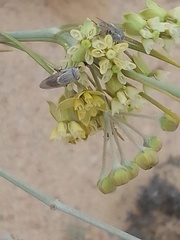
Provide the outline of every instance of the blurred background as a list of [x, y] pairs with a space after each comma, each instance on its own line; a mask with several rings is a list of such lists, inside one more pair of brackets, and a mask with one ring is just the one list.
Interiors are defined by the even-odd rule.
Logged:
[[[39, 88], [39, 83], [49, 75], [29, 57], [24, 53], [17, 50], [6, 53], [0, 53], [0, 167], [7, 169], [14, 175], [45, 193], [79, 210], [111, 225], [134, 234], [143, 239], [152, 240], [180, 239], [180, 220], [179, 183], [180, 179], [179, 172], [179, 160], [180, 133], [179, 129], [173, 133], [162, 132], [158, 126], [148, 122], [147, 124], [137, 123], [143, 131], [149, 133], [153, 132], [163, 139], [163, 148], [159, 154], [160, 162], [158, 166], [148, 171], [141, 170], [138, 177], [126, 185], [119, 187], [113, 194], [103, 195], [96, 187], [101, 167], [103, 133], [101, 133], [75, 145], [65, 145], [60, 142], [49, 142], [49, 135], [55, 123], [48, 110], [47, 100], [58, 101], [60, 89], [46, 91]], [[61, 240], [70, 240], [77, 239], [81, 240], [114, 239], [118, 238], [60, 212], [52, 211], [43, 204], [0, 177], [0, 236], [5, 236], [8, 232], [14, 234], [15, 239], [38, 240], [46, 239]], [[114, 0], [110, 1], [104, 0], [93, 0], [89, 1], [83, 0], [30, 0], [0, 0], [0, 31], [10, 31], [47, 28], [70, 23], [82, 23], [87, 16], [97, 22], [97, 17], [108, 22], [122, 22], [122, 13], [131, 12], [138, 12], [145, 7], [145, 0]], [[42, 54], [58, 65], [65, 56], [63, 49], [55, 44], [41, 43], [27, 43], [28, 46]], [[171, 71], [170, 80], [173, 84], [178, 84], [179, 78], [179, 70], [157, 60], [149, 58], [152, 68], [161, 67]], [[175, 101], [160, 95], [161, 103], [178, 112], [179, 108]], [[156, 0], [164, 8], [169, 9], [178, 5], [179, 1]], [[179, 55], [180, 49], [178, 45], [172, 56], [176, 60], [180, 61]], [[157, 110], [148, 106], [148, 112], [153, 114]], [[130, 145], [126, 144], [126, 151], [131, 151]]]

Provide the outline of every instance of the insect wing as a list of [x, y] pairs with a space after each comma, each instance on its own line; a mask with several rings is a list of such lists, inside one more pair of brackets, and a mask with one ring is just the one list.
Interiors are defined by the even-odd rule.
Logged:
[[59, 83], [61, 82], [57, 82], [57, 79], [64, 73], [58, 72], [54, 74], [45, 79], [41, 82], [39, 86], [41, 87], [39, 88], [46, 89], [51, 89], [61, 87], [65, 85], [61, 84]]
[[79, 79], [80, 77], [79, 69], [75, 67], [71, 67], [71, 68], [61, 70], [58, 72], [52, 75], [41, 82], [40, 87], [40, 88], [45, 89], [51, 89], [60, 87], [64, 87], [68, 85], [70, 83], [74, 81]]
[[99, 27], [102, 34], [105, 35], [106, 35], [109, 29], [110, 26], [111, 25], [98, 18], [100, 21], [98, 24], [98, 28]]
[[107, 35], [108, 34], [112, 36], [114, 42], [119, 43], [123, 40], [124, 36], [124, 32], [122, 30], [112, 23], [108, 24], [110, 23], [107, 23], [104, 21], [100, 19], [99, 19], [100, 21], [98, 25], [101, 31], [102, 36], [103, 35]]
[[108, 24], [110, 25], [110, 30], [112, 37], [115, 42], [120, 43], [124, 38], [124, 33], [120, 28], [115, 25], [111, 23], [112, 24]]

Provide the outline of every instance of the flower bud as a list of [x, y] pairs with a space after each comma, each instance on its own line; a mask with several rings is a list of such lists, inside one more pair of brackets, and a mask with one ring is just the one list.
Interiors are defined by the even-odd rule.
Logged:
[[98, 189], [103, 193], [105, 194], [110, 193], [116, 190], [116, 186], [113, 184], [112, 183], [109, 178], [110, 177], [106, 177], [104, 178], [99, 180], [97, 184]]
[[125, 167], [119, 167], [117, 168], [112, 170], [108, 176], [113, 184], [117, 186], [120, 186], [127, 183], [130, 180], [128, 172]]
[[162, 21], [164, 21], [164, 18], [166, 13], [162, 8], [162, 11], [161, 11], [154, 9], [146, 9], [140, 12], [140, 13], [143, 18], [147, 20], [153, 18], [157, 16]]
[[167, 16], [174, 19], [178, 21], [180, 21], [180, 6], [176, 7], [172, 9], [169, 11], [168, 10]]
[[127, 21], [123, 23], [123, 27], [125, 28], [127, 33], [131, 35], [139, 35], [139, 31], [146, 26], [146, 21], [140, 16], [136, 14], [132, 13], [127, 13], [129, 14], [125, 14], [124, 17], [126, 20]]
[[157, 152], [150, 148], [148, 148], [143, 151], [139, 152], [136, 156], [134, 160], [139, 167], [145, 170], [150, 169], [154, 166], [156, 166], [158, 163], [158, 159]]
[[147, 8], [140, 12], [141, 16], [145, 19], [153, 18], [154, 17], [158, 16], [160, 19], [160, 21], [164, 21], [164, 19], [166, 15], [166, 13], [167, 13], [165, 9], [161, 8], [158, 4], [151, 0], [147, 0], [146, 3], [148, 8]]
[[127, 166], [126, 164], [126, 169], [129, 175], [129, 180], [131, 180], [137, 176], [139, 171], [139, 168], [137, 164], [133, 161], [131, 161]]
[[116, 75], [114, 74], [110, 80], [106, 83], [106, 88], [109, 93], [113, 96], [115, 96], [115, 95], [119, 90], [123, 88], [123, 86], [118, 80]]
[[144, 143], [143, 146], [151, 148], [157, 152], [161, 150], [162, 146], [162, 142], [161, 139], [155, 136], [148, 136], [144, 139]]
[[160, 125], [163, 131], [168, 131], [172, 132], [176, 130], [179, 125], [179, 121], [167, 114], [165, 114], [159, 119]]

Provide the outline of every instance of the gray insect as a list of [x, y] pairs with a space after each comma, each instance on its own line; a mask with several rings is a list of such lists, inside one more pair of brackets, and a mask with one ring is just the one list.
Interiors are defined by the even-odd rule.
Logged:
[[99, 29], [100, 27], [100, 34], [102, 34], [104, 36], [109, 34], [110, 35], [111, 35], [114, 42], [118, 43], [122, 42], [122, 41], [124, 38], [124, 32], [114, 24], [112, 23], [107, 23], [104, 21], [98, 18], [101, 21], [98, 24]]
[[60, 87], [64, 87], [68, 85], [68, 84], [77, 80], [80, 78], [80, 74], [79, 69], [78, 67], [71, 67], [69, 68], [60, 70], [56, 73], [50, 76], [41, 82], [39, 86], [43, 89], [51, 89]]

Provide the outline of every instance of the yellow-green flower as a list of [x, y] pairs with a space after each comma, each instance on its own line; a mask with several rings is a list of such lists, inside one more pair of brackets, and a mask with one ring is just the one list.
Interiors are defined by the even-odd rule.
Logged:
[[120, 103], [122, 102], [116, 97], [112, 98], [111, 102], [111, 106], [112, 116], [116, 113], [120, 113], [122, 111], [126, 112], [127, 110], [128, 112], [128, 104], [124, 103]]
[[70, 57], [72, 60], [72, 61], [77, 63], [86, 61], [90, 66], [93, 62], [93, 58], [89, 50], [91, 48], [92, 44], [92, 40], [97, 34], [97, 28], [94, 22], [93, 23], [90, 19], [86, 19], [84, 23], [80, 28], [80, 30], [76, 29], [72, 29], [70, 32], [71, 35], [77, 42], [74, 46], [70, 47], [67, 52]]
[[75, 143], [78, 139], [85, 139], [87, 138], [86, 133], [82, 126], [78, 123], [74, 121], [72, 121], [68, 123], [68, 129], [71, 135], [74, 139]]
[[68, 143], [71, 137], [70, 133], [67, 132], [67, 124], [64, 122], [59, 122], [56, 127], [52, 130], [52, 132], [50, 136], [50, 140], [59, 140], [59, 139], [63, 141], [64, 143]]
[[147, 26], [154, 31], [155, 31], [157, 30], [160, 34], [160, 32], [164, 32], [168, 29], [167, 25], [169, 25], [165, 22], [161, 22], [159, 17], [157, 15], [156, 17], [148, 19], [147, 22]]

